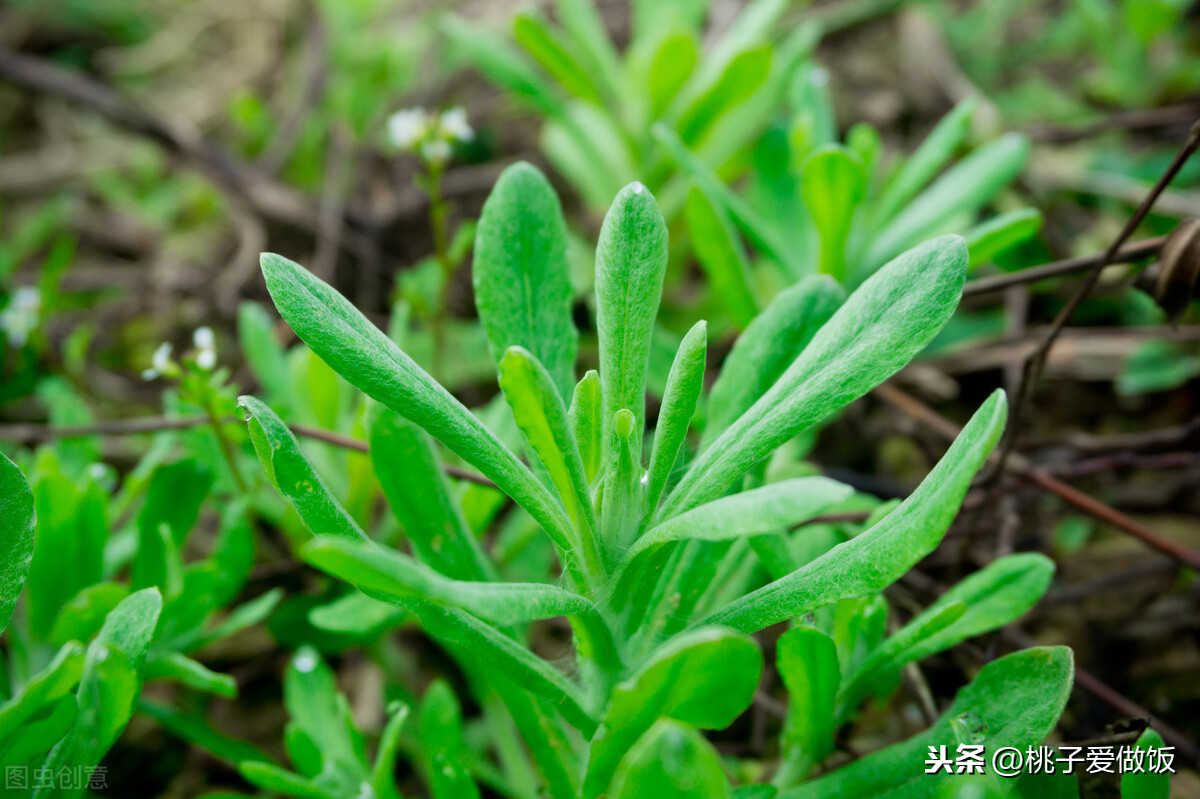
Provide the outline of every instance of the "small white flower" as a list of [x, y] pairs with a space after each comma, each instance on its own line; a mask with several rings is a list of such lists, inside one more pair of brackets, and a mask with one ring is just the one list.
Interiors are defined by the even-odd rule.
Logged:
[[142, 378], [145, 380], [153, 380], [171, 371], [175, 367], [171, 361], [172, 345], [168, 342], [163, 342], [155, 351], [152, 357], [151, 367], [142, 372]]
[[421, 146], [421, 156], [431, 163], [443, 164], [451, 158], [453, 151], [450, 143], [442, 138], [424, 142]]
[[195, 362], [202, 370], [211, 371], [216, 365], [217, 359], [215, 335], [210, 327], [204, 326], [194, 330], [193, 341], [195, 348]]
[[427, 135], [429, 126], [428, 113], [424, 108], [416, 107], [397, 111], [388, 118], [388, 134], [392, 144], [396, 147], [403, 150], [409, 150], [413, 148]]
[[440, 127], [443, 133], [453, 140], [461, 142], [468, 142], [474, 139], [474, 132], [468, 123], [465, 109], [459, 106], [443, 112], [440, 119]]
[[19, 349], [25, 345], [30, 334], [36, 329], [41, 311], [42, 300], [39, 288], [26, 286], [17, 288], [13, 294], [8, 305], [0, 315], [0, 328], [4, 329], [12, 346]]

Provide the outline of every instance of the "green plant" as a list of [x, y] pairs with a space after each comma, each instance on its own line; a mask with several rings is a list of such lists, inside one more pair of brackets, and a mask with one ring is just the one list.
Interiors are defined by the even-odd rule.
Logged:
[[757, 0], [744, 9], [717, 45], [703, 53], [702, 38], [708, 2], [632, 2], [631, 37], [623, 53], [609, 37], [593, 0], [561, 0], [555, 4], [558, 26], [531, 10], [513, 17], [511, 41], [453, 16], [446, 19], [442, 27], [461, 53], [514, 99], [543, 116], [542, 147], [551, 162], [591, 208], [601, 212], [622, 186], [639, 177], [660, 199], [668, 221], [681, 210], [686, 187], [653, 139], [654, 123], [666, 123], [713, 168], [729, 179], [744, 171], [743, 150], [755, 142], [776, 113], [816, 41], [816, 28], [805, 25], [781, 37], [775, 35], [788, 5], [787, 0]]
[[[783, 477], [765, 466], [772, 453], [899, 370], [939, 331], [954, 310], [969, 261], [959, 237], [938, 238], [898, 255], [840, 305], [836, 288], [816, 277], [780, 295], [781, 314], [768, 308], [724, 367], [736, 384], [712, 391], [701, 450], [686, 468], [678, 469], [702, 387], [706, 348], [705, 323], [694, 325], [677, 352], [653, 438], [644, 444], [646, 361], [667, 259], [667, 230], [652, 193], [639, 183], [621, 190], [606, 218], [596, 253], [596, 304], [600, 369], [574, 381], [575, 328], [570, 315], [563, 222], [550, 185], [534, 168], [520, 163], [504, 173], [484, 208], [476, 243], [475, 282], [478, 307], [498, 366], [499, 382], [529, 465], [333, 289], [295, 263], [269, 253], [261, 260], [269, 291], [280, 313], [317, 356], [376, 402], [370, 416], [371, 458], [381, 485], [408, 538], [412, 555], [373, 541], [336, 500], [279, 417], [253, 396], [240, 403], [265, 473], [314, 535], [299, 551], [306, 562], [360, 589], [359, 608], [383, 602], [416, 619], [459, 663], [488, 715], [487, 744], [498, 752], [499, 774], [479, 764], [513, 796], [644, 796], [645, 786], [660, 786], [672, 796], [729, 795], [732, 788], [714, 750], [695, 730], [725, 728], [750, 705], [763, 658], [751, 633], [781, 622], [793, 623], [782, 642], [780, 669], [795, 700], [775, 780], [786, 796], [864, 795], [848, 785], [906, 784], [922, 771], [916, 752], [932, 741], [952, 743], [956, 721], [977, 713], [1000, 740], [1031, 746], [1052, 730], [1072, 681], [1069, 650], [1037, 648], [991, 663], [961, 695], [952, 713], [924, 735], [874, 756], [875, 768], [855, 767], [800, 785], [831, 748], [834, 734], [869, 694], [887, 694], [904, 665], [1013, 620], [1031, 606], [1047, 587], [1053, 567], [1040, 555], [1011, 555], [966, 580], [892, 636], [883, 636], [886, 605], [879, 593], [937, 546], [1003, 427], [1006, 403], [1000, 391], [987, 400], [922, 485], [898, 507], [880, 506], [862, 532], [804, 530], [807, 519], [850, 503], [852, 490], [822, 476]], [[504, 579], [514, 565], [491, 558], [442, 475], [433, 439], [484, 475], [546, 534], [561, 566], [561, 584]], [[524, 642], [534, 621], [566, 615], [575, 638], [573, 667], [565, 671], [537, 656]], [[287, 790], [294, 796], [335, 796], [309, 774]], [[663, 768], [667, 751], [694, 764], [682, 786]], [[432, 787], [437, 797], [474, 795], [468, 778]], [[418, 745], [443, 754], [451, 771], [457, 748], [428, 739]], [[529, 751], [514, 752], [506, 724], [517, 727]]]
[[[730, 316], [741, 328], [756, 314], [760, 295], [770, 286], [786, 286], [814, 272], [824, 273], [849, 286], [857, 285], [888, 261], [932, 235], [962, 230], [970, 253], [970, 269], [987, 262], [1037, 233], [1042, 216], [1032, 208], [1015, 209], [978, 222], [980, 212], [1018, 175], [1030, 151], [1027, 139], [1012, 133], [983, 144], [956, 161], [956, 154], [964, 147], [977, 102], [965, 100], [938, 123], [910, 157], [895, 159], [885, 169], [879, 133], [865, 123], [850, 128], [844, 144], [837, 141], [828, 95], [820, 85], [811, 85], [797, 100], [797, 111], [790, 125], [770, 130], [755, 152], [750, 178], [742, 194], [732, 190], [669, 127], [657, 125], [653, 133], [692, 181], [684, 210], [696, 256]], [[766, 261], [755, 265], [744, 248], [743, 237]]]

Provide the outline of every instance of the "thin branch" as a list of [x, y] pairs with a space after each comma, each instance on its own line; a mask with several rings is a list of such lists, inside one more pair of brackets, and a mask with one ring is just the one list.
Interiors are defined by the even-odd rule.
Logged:
[[1098, 266], [1135, 262], [1156, 255], [1167, 239], [1165, 235], [1147, 239], [1122, 247], [1111, 255], [1107, 253], [1064, 259], [1020, 270], [1016, 272], [970, 280], [963, 286], [963, 297], [974, 296], [995, 292], [1011, 286], [1037, 282], [1042, 280], [1084, 272]]
[[994, 491], [999, 478], [1015, 449], [1025, 409], [1031, 400], [1034, 388], [1058, 335], [1093, 289], [1105, 267], [1110, 264], [1147, 215], [1157, 199], [1200, 145], [1200, 119], [1192, 126], [1189, 136], [1170, 164], [1107, 249], [1092, 267], [1086, 278], [1055, 317], [1037, 349], [1025, 362], [1020, 388], [1010, 413], [1008, 429], [1002, 444], [996, 468], [992, 474], [990, 488]]

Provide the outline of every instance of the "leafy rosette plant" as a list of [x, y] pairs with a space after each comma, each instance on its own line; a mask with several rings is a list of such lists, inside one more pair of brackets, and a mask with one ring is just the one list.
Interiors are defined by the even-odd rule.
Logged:
[[[563, 217], [555, 192], [536, 168], [520, 163], [506, 170], [483, 209], [474, 256], [475, 295], [519, 442], [515, 448], [452, 396], [337, 292], [302, 267], [275, 254], [261, 258], [268, 289], [282, 316], [316, 355], [373, 399], [369, 449], [378, 479], [409, 540], [409, 553], [377, 542], [339, 505], [286, 427], [267, 405], [245, 396], [240, 404], [265, 472], [315, 535], [300, 551], [308, 563], [358, 588], [363, 598], [399, 607], [456, 659], [485, 710], [504, 707], [508, 721], [486, 727], [483, 747], [494, 749], [499, 766], [471, 761], [472, 774], [500, 783], [510, 795], [567, 797], [728, 796], [734, 789], [716, 752], [699, 731], [725, 728], [752, 703], [764, 663], [753, 633], [785, 621], [793, 624], [780, 643], [779, 668], [793, 699], [773, 785], [757, 786], [760, 794], [866, 796], [912, 782], [924, 769], [914, 752], [932, 741], [954, 744], [954, 732], [974, 713], [995, 739], [1017, 747], [1039, 743], [1054, 726], [1071, 684], [1071, 654], [1065, 649], [1028, 650], [992, 662], [959, 696], [949, 715], [918, 739], [815, 781], [803, 782], [833, 748], [834, 735], [869, 695], [887, 695], [904, 665], [1013, 620], [1038, 600], [1053, 568], [1038, 554], [1007, 557], [967, 579], [889, 638], [883, 634], [887, 607], [879, 593], [939, 545], [976, 473], [1000, 437], [1007, 411], [1002, 391], [988, 398], [922, 484], [896, 508], [882, 507], [862, 533], [805, 541], [805, 523], [850, 501], [852, 489], [821, 476], [780, 477], [765, 464], [782, 445], [823, 422], [904, 366], [938, 333], [956, 307], [969, 260], [963, 239], [951, 235], [921, 244], [891, 260], [847, 299], [828, 277], [812, 277], [783, 292], [741, 337], [707, 399], [706, 427], [692, 458], [688, 430], [702, 396], [707, 355], [703, 321], [682, 337], [652, 435], [647, 437], [645, 390], [648, 354], [667, 258], [667, 230], [652, 193], [637, 182], [619, 192], [605, 220], [596, 251], [595, 302], [600, 367], [575, 381], [578, 332], [572, 321]], [[549, 539], [561, 568], [558, 584], [503, 579], [509, 568], [469, 526], [457, 491], [446, 481], [435, 441], [475, 469], [520, 508]], [[572, 665], [542, 659], [526, 644], [532, 622], [566, 616], [575, 638]], [[434, 792], [440, 797], [476, 795], [472, 778]], [[291, 795], [324, 795], [311, 778]], [[513, 751], [514, 725], [525, 745]]]

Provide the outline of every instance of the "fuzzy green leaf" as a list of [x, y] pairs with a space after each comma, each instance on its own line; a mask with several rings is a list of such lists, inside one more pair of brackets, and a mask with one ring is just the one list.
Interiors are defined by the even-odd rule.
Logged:
[[1014, 246], [1034, 237], [1042, 227], [1043, 219], [1041, 212], [1030, 207], [1001, 214], [975, 226], [964, 234], [970, 255], [970, 269], [992, 261], [996, 256]]
[[703, 386], [707, 347], [707, 324], [703, 320], [692, 327], [681, 342], [670, 370], [653, 442], [645, 492], [643, 517], [647, 522], [654, 514], [683, 444]]
[[[27, 733], [35, 720], [49, 715], [55, 705], [73, 690], [81, 678], [84, 665], [84, 648], [77, 642], [72, 641], [61, 647], [51, 662], [37, 674], [12, 698], [0, 705], [0, 763], [4, 763], [9, 750]], [[56, 742], [57, 738], [46, 742], [44, 750], [48, 749]]]
[[[1143, 771], [1129, 771], [1121, 775], [1120, 788], [1121, 799], [1167, 799], [1170, 792], [1170, 773], [1154, 773], [1147, 769]], [[1159, 733], [1148, 727], [1137, 740], [1134, 747], [1144, 750], [1161, 749], [1166, 745]]]
[[609, 794], [616, 799], [642, 799], [647, 796], [656, 799], [691, 799], [698, 797], [717, 799], [731, 796], [732, 791], [719, 754], [700, 732], [675, 722], [661, 719], [634, 745], [615, 774]]
[[840, 768], [823, 777], [781, 792], [778, 799], [816, 799], [833, 796], [908, 798], [937, 796], [965, 777], [943, 773], [926, 775], [924, 761], [931, 747], [945, 746], [952, 753], [961, 741], [955, 731], [965, 717], [986, 734], [987, 751], [994, 752], [1003, 747], [1014, 747], [1023, 752], [1029, 747], [1040, 744], [1054, 728], [1069, 695], [1073, 676], [1072, 653], [1066, 646], [1024, 649], [986, 664], [970, 684], [960, 691], [951, 707], [929, 730], [904, 742], [875, 753]]
[[841, 681], [841, 673], [836, 645], [828, 635], [811, 627], [795, 627], [779, 637], [776, 656], [779, 674], [788, 691], [789, 705], [781, 740], [783, 763], [775, 779], [776, 785], [786, 785], [803, 778], [833, 750], [836, 728], [835, 701]]
[[725, 210], [712, 202], [699, 188], [693, 187], [689, 192], [685, 207], [685, 218], [696, 257], [707, 277], [713, 295], [730, 316], [738, 329], [744, 329], [758, 313], [758, 304], [751, 286], [750, 266], [737, 231]]
[[530, 12], [515, 14], [513, 25], [514, 38], [539, 64], [573, 96], [599, 104], [603, 101], [590, 73], [578, 60], [560, 32], [548, 26], [544, 19]]
[[655, 651], [637, 673], [615, 687], [610, 705], [592, 741], [583, 794], [592, 798], [605, 792], [621, 760], [640, 737], [661, 718], [671, 719], [696, 728], [719, 729], [731, 723], [752, 701], [762, 669], [762, 655], [757, 644], [750, 638], [722, 628], [700, 628], [675, 637]]
[[963, 239], [949, 235], [926, 243], [898, 257], [865, 282], [817, 333], [770, 390], [728, 428], [699, 457], [667, 500], [663, 515], [684, 511], [720, 495], [736, 480], [785, 441], [823, 421], [903, 367], [947, 322], [958, 302], [968, 260]]
[[366, 540], [366, 535], [333, 495], [302, 451], [294, 434], [271, 409], [253, 396], [241, 396], [238, 406], [247, 422], [251, 439], [259, 459], [269, 479], [284, 499], [291, 504], [314, 535], [338, 536], [350, 540]]
[[470, 799], [481, 795], [466, 765], [467, 749], [463, 739], [461, 709], [450, 687], [443, 680], [437, 680], [427, 690], [421, 704], [418, 721], [421, 750], [432, 795], [436, 799]]
[[596, 479], [602, 466], [603, 435], [601, 383], [598, 373], [594, 370], [589, 370], [575, 387], [568, 413], [568, 419], [584, 466], [585, 474], [589, 484]]
[[621, 189], [605, 218], [597, 245], [595, 287], [603, 406], [604, 444], [606, 451], [615, 445], [612, 425], [617, 412], [625, 408], [634, 414], [638, 440], [643, 428], [646, 378], [652, 329], [660, 302], [667, 259], [667, 229], [654, 197], [640, 182]]
[[[484, 425], [336, 291], [302, 267], [277, 255], [263, 254], [262, 265], [269, 291], [283, 317], [309, 346], [337, 372], [369, 396], [417, 424], [496, 483], [499, 488], [527, 510], [542, 527], [562, 553], [572, 551], [574, 543], [569, 518], [546, 487]], [[575, 569], [577, 564], [568, 560], [567, 569]]]
[[795, 360], [842, 302], [844, 295], [839, 285], [828, 276], [810, 276], [781, 292], [771, 303], [738, 337], [710, 391], [704, 439], [710, 441], [748, 410], [763, 396]]
[[34, 497], [29, 485], [20, 471], [8, 458], [0, 453], [0, 633], [6, 628], [29, 572], [34, 549]]
[[810, 155], [802, 168], [801, 191], [821, 240], [820, 259], [820, 271], [844, 283], [847, 272], [845, 257], [847, 240], [856, 212], [864, 197], [867, 184], [866, 170], [856, 156], [841, 146], [829, 145]]
[[403, 529], [418, 559], [445, 575], [458, 579], [479, 580], [490, 578], [494, 571], [475, 536], [466, 524], [459, 505], [452, 496], [440, 462], [427, 433], [385, 406], [375, 405], [370, 412], [369, 442], [372, 464], [388, 503]]
[[886, 588], [936, 547], [953, 520], [976, 471], [983, 465], [1003, 431], [1008, 408], [1002, 391], [997, 391], [985, 402], [920, 486], [897, 508], [866, 531], [840, 545], [795, 572], [745, 596], [709, 616], [703, 623], [725, 625], [748, 633], [803, 614], [834, 601], [876, 593]]
[[566, 228], [558, 196], [538, 168], [521, 161], [504, 170], [484, 205], [478, 228], [472, 269], [476, 304], [495, 360], [499, 362], [508, 347], [519, 345], [533, 353], [549, 372], [563, 397], [572, 387], [578, 335], [571, 317], [572, 294], [566, 251]]
[[336, 538], [318, 537], [304, 546], [301, 554], [305, 561], [357, 587], [370, 596], [402, 606], [415, 599], [466, 610], [495, 625], [506, 626], [541, 619], [586, 613], [592, 610], [592, 605], [583, 597], [553, 586], [533, 583], [470, 582], [447, 578], [402, 553], [369, 543], [357, 544]]

